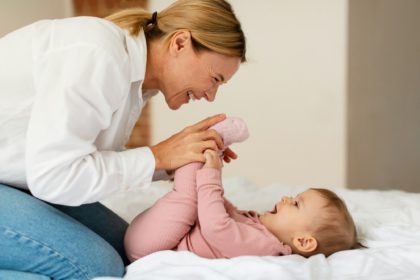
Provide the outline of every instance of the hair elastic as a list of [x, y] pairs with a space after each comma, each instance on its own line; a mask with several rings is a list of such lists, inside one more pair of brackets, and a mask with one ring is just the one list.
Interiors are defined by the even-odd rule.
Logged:
[[152, 24], [152, 25], [156, 25], [157, 23], [157, 11], [156, 11], [152, 14], [152, 18], [147, 22], [147, 25]]

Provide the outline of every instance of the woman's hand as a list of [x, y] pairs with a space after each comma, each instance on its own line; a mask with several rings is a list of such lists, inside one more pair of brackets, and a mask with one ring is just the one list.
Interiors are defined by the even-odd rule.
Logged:
[[219, 155], [216, 151], [208, 149], [204, 151], [205, 163], [202, 168], [213, 168], [221, 170], [222, 166], [223, 168], [223, 163]]
[[[205, 162], [206, 160], [203, 152], [208, 149], [216, 151], [223, 149], [223, 141], [219, 134], [214, 130], [208, 128], [219, 122], [224, 120], [227, 117], [223, 114], [219, 114], [205, 119], [191, 126], [188, 126], [178, 133], [150, 148], [155, 156], [156, 165], [155, 169], [173, 170], [191, 162]], [[227, 162], [237, 157], [235, 153], [229, 149], [225, 149], [224, 158]]]
[[227, 163], [228, 163], [233, 159], [237, 159], [237, 157], [238, 157], [236, 153], [229, 148], [226, 148], [223, 152], [223, 160]]

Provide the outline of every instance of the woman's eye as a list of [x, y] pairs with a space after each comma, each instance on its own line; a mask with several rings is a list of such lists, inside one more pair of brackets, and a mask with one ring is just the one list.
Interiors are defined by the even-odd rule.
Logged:
[[215, 83], [219, 83], [219, 79], [215, 77], [214, 76], [213, 80]]

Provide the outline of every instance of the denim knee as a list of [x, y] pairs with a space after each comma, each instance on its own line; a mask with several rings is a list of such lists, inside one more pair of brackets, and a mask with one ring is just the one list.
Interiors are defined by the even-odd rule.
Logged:
[[98, 246], [95, 250], [96, 252], [100, 257], [97, 257], [96, 260], [91, 260], [90, 264], [88, 269], [90, 277], [109, 276], [117, 277], [121, 277], [124, 275], [125, 269], [122, 259], [115, 249], [110, 246], [103, 247], [99, 243]]
[[0, 247], [2, 251], [0, 255], [0, 270], [7, 270], [21, 272], [25, 272], [42, 275], [55, 279], [89, 279], [99, 276], [111, 276], [122, 277], [124, 273], [124, 265], [120, 256], [114, 248], [102, 238], [78, 222], [49, 205], [23, 192], [0, 184]]

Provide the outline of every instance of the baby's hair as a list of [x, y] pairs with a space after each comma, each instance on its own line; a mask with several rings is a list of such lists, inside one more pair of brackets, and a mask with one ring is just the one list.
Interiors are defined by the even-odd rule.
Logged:
[[314, 237], [318, 240], [318, 248], [310, 255], [321, 253], [327, 256], [339, 251], [359, 248], [363, 247], [357, 240], [357, 231], [353, 220], [343, 200], [340, 198], [333, 192], [327, 189], [315, 188], [310, 189], [316, 191], [327, 201], [323, 208], [324, 210], [319, 218], [321, 218], [315, 222], [315, 228], [313, 232]]

